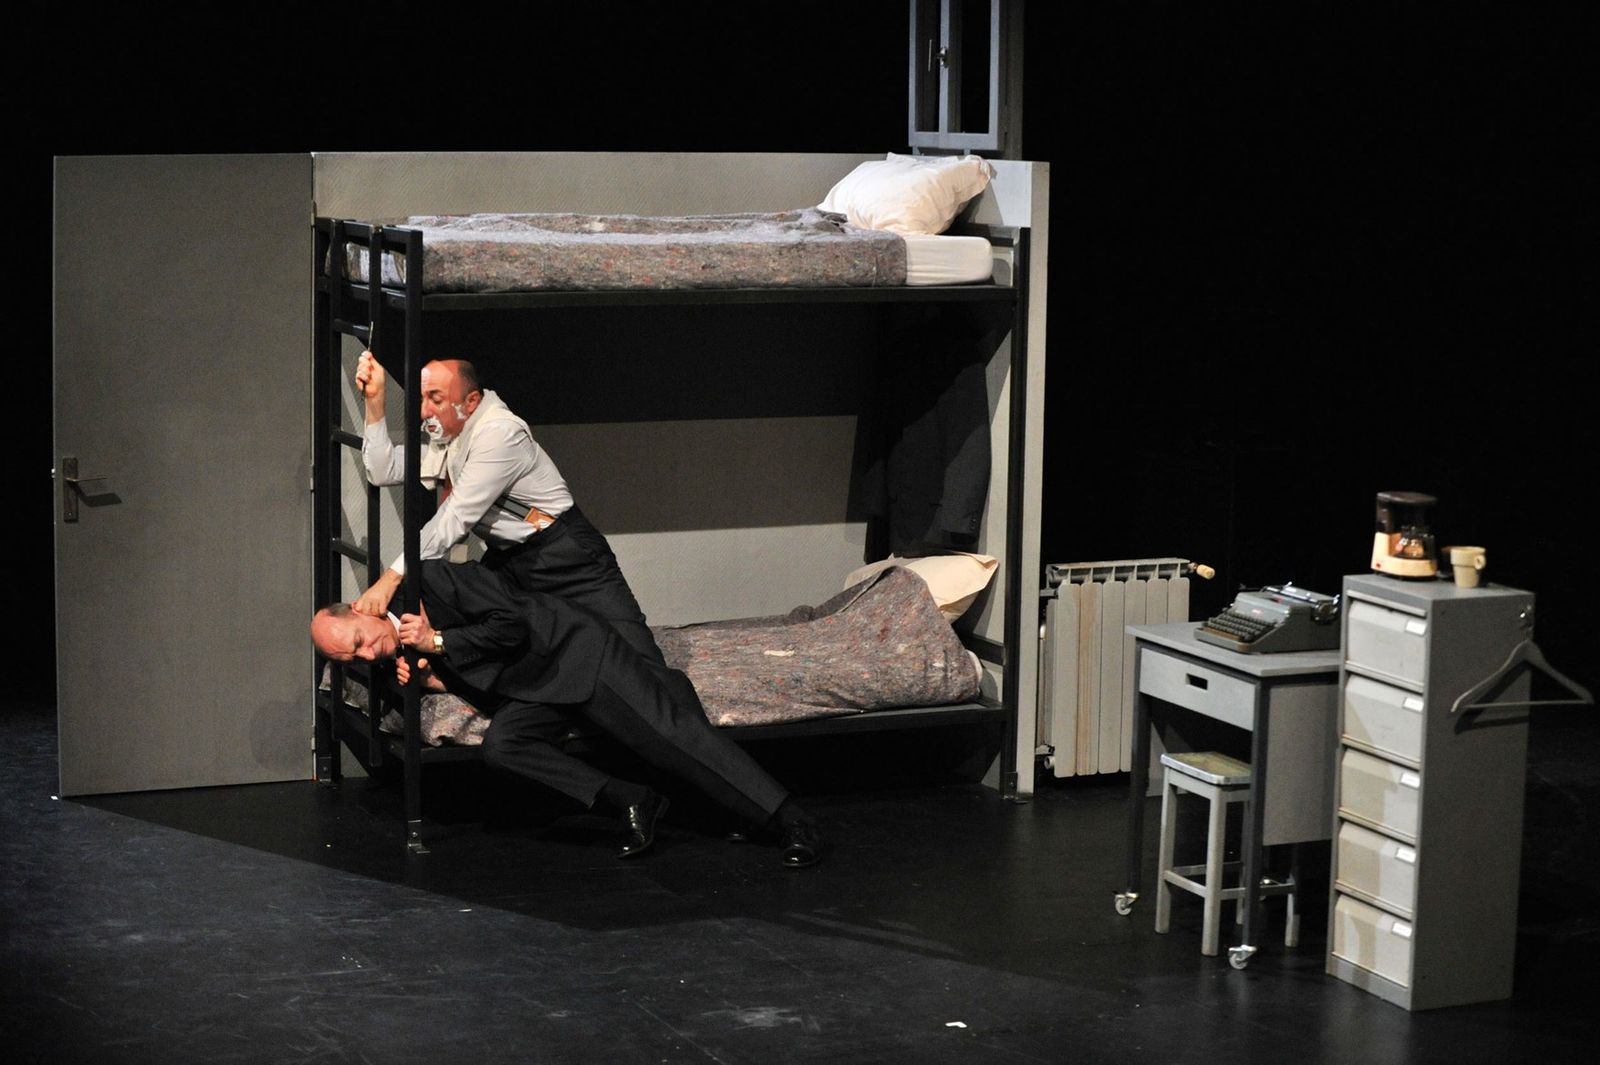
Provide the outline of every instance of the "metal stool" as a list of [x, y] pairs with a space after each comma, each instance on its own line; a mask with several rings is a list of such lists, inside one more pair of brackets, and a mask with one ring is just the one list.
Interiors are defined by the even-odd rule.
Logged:
[[[1248, 764], [1218, 752], [1184, 752], [1163, 754], [1163, 795], [1157, 877], [1158, 881], [1155, 930], [1158, 934], [1169, 931], [1172, 885], [1203, 898], [1202, 954], [1215, 957], [1219, 952], [1221, 902], [1234, 901], [1236, 921], [1242, 921], [1243, 906], [1247, 904], [1245, 886], [1223, 887], [1224, 876], [1241, 868], [1242, 862], [1223, 862], [1227, 806], [1250, 801], [1251, 768]], [[1183, 792], [1210, 800], [1206, 860], [1203, 865], [1173, 866], [1176, 829], [1176, 797]], [[1284, 943], [1291, 948], [1298, 943], [1299, 919], [1295, 906], [1295, 882], [1292, 876], [1285, 882], [1261, 885], [1261, 895], [1287, 894], [1288, 912]], [[1203, 873], [1203, 883], [1190, 878]]]

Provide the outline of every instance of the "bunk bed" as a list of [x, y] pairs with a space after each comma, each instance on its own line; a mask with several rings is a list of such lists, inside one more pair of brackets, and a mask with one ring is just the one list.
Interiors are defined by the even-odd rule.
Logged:
[[[340, 354], [344, 337], [353, 337], [383, 362], [404, 393], [403, 427], [408, 469], [417, 470], [421, 441], [419, 399], [425, 337], [442, 324], [481, 315], [514, 330], [538, 331], [543, 316], [690, 309], [711, 330], [724, 308], [789, 307], [822, 314], [830, 308], [974, 308], [1003, 322], [1009, 334], [1007, 380], [1027, 380], [1029, 228], [967, 222], [958, 232], [987, 241], [1006, 268], [993, 281], [956, 285], [838, 285], [696, 288], [555, 288], [485, 291], [429, 291], [424, 224], [383, 224], [320, 216], [314, 222], [314, 466], [315, 470], [314, 577], [317, 602], [340, 600], [340, 565], [365, 567], [368, 584], [384, 570], [379, 489], [367, 486], [364, 538], [346, 527], [346, 484], [362, 440], [341, 425], [348, 382]], [[728, 727], [732, 739], [746, 741], [976, 725], [1000, 736], [997, 784], [1009, 796], [1017, 792], [1018, 749], [1032, 742], [1018, 733], [1024, 696], [1024, 641], [1033, 639], [1032, 573], [1011, 563], [988, 593], [1004, 620], [1001, 640], [962, 631], [961, 641], [988, 666], [992, 683], [974, 700], [953, 705], [892, 708], [843, 716]], [[356, 664], [315, 662], [318, 682], [330, 664], [328, 683], [317, 685], [315, 733], [317, 779], [330, 784], [339, 780], [341, 741], [367, 766], [397, 764], [403, 777], [407, 849], [423, 854], [421, 790], [425, 765], [478, 758], [474, 745], [431, 746], [422, 735], [421, 694], [415, 684], [398, 693]], [[1007, 392], [1004, 514], [987, 516], [1004, 527], [1005, 559], [1023, 558], [1024, 521], [1023, 460], [1027, 389], [1014, 386]], [[401, 534], [408, 567], [396, 609], [416, 609], [419, 531], [433, 505], [428, 491], [412, 476], [401, 491]], [[355, 707], [344, 697], [350, 672], [370, 702]], [[387, 704], [403, 723], [400, 736], [379, 728]], [[383, 270], [366, 269], [370, 262], [384, 262]]]

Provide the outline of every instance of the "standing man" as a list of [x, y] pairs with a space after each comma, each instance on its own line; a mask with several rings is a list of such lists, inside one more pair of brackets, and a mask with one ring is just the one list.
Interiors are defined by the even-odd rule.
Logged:
[[424, 686], [458, 693], [491, 718], [481, 752], [486, 765], [536, 780], [592, 808], [598, 804], [621, 815], [627, 837], [618, 857], [630, 858], [649, 848], [668, 800], [647, 786], [611, 777], [561, 749], [558, 740], [578, 717], [597, 726], [653, 764], [691, 782], [720, 805], [756, 827], [781, 833], [782, 863], [795, 868], [814, 864], [825, 851], [819, 829], [780, 785], [731, 740], [712, 726], [685, 675], [645, 659], [601, 619], [559, 597], [514, 590], [501, 576], [477, 564], [424, 560], [421, 566], [422, 612], [397, 619], [360, 614], [340, 603], [317, 612], [310, 629], [321, 654], [338, 661], [394, 659], [403, 684], [411, 669], [398, 652], [403, 645], [427, 655], [416, 662]]
[[[420, 479], [441, 494], [440, 506], [421, 531], [420, 558], [439, 559], [474, 530], [489, 546], [483, 565], [502, 574], [515, 588], [563, 597], [606, 620], [641, 656], [660, 665], [664, 662], [643, 614], [604, 536], [582, 515], [557, 467], [532, 437], [529, 427], [492, 391], [482, 389], [474, 366], [463, 359], [435, 360], [422, 367], [420, 407], [428, 443], [421, 460]], [[369, 482], [380, 487], [404, 483], [404, 452], [390, 441], [385, 420], [386, 373], [369, 350], [359, 357], [354, 380], [366, 406], [362, 458]], [[382, 618], [403, 580], [404, 554], [352, 606], [359, 613]]]

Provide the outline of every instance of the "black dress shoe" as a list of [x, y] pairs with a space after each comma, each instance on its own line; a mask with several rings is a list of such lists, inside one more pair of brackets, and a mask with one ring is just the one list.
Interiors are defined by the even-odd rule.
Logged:
[[647, 850], [654, 842], [656, 825], [669, 806], [668, 798], [652, 791], [640, 803], [629, 806], [624, 813], [626, 841], [617, 856], [624, 859], [636, 856]]
[[786, 867], [800, 868], [817, 864], [827, 849], [817, 824], [807, 821], [797, 821], [783, 830], [781, 839], [782, 861]]

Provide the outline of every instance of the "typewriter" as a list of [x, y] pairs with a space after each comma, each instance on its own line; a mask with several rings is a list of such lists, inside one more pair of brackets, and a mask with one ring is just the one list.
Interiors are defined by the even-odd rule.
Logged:
[[1196, 635], [1199, 640], [1241, 652], [1280, 652], [1338, 648], [1340, 640], [1339, 598], [1284, 584], [1240, 593], [1228, 608], [1197, 626]]

